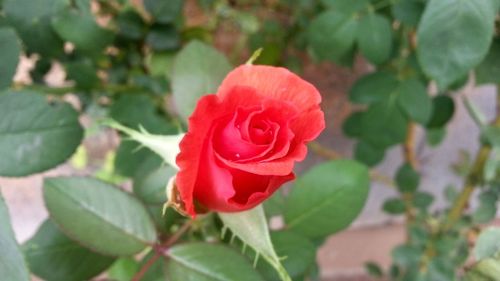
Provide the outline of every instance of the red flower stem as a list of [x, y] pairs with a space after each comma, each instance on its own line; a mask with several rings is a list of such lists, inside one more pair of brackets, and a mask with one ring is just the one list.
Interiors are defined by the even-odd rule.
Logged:
[[132, 281], [140, 281], [154, 263], [162, 256], [166, 256], [166, 250], [178, 241], [192, 225], [193, 220], [189, 220], [181, 226], [167, 241], [158, 245], [152, 246], [155, 250], [155, 254], [145, 263], [137, 273], [133, 276]]

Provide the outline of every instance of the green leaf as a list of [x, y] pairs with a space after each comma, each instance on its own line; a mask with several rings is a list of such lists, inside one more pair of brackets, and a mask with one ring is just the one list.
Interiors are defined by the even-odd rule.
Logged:
[[[420, 261], [421, 256], [423, 251], [415, 246], [407, 245], [400, 245], [392, 250], [392, 257], [395, 262], [400, 265], [407, 268], [410, 268], [417, 265]], [[411, 280], [415, 280], [413, 279], [408, 279]]]
[[151, 98], [146, 95], [143, 95], [139, 94], [125, 95], [120, 96], [113, 104], [110, 109], [109, 115], [115, 120], [124, 125], [131, 128], [136, 129], [144, 128], [152, 133], [159, 134], [173, 134], [177, 132], [177, 128], [167, 121], [166, 117], [158, 113], [158, 110]]
[[122, 139], [122, 140], [116, 152], [116, 156], [114, 160], [114, 166], [117, 173], [123, 176], [132, 178], [137, 176], [139, 170], [143, 170], [141, 168], [146, 165], [151, 167], [152, 170], [159, 166], [163, 163], [163, 159], [161, 157], [150, 150], [142, 147], [140, 144], [134, 141], [130, 141], [127, 139]]
[[183, 0], [171, 0], [167, 1], [163, 0], [144, 0], [144, 5], [146, 9], [154, 18], [157, 22], [162, 23], [170, 23], [174, 22], [181, 13], [184, 2]]
[[365, 263], [365, 268], [368, 273], [371, 277], [378, 278], [380, 278], [384, 276], [383, 270], [382, 269], [379, 265], [373, 262], [369, 262]]
[[201, 96], [208, 94], [215, 93], [217, 88], [231, 68], [231, 66], [226, 57], [212, 47], [198, 41], [192, 41], [180, 51], [175, 59], [172, 77], [172, 86], [174, 101], [177, 111], [186, 121], [194, 109], [196, 104]]
[[169, 280], [185, 280], [208, 281], [225, 281], [229, 280], [248, 281], [264, 280], [252, 267], [252, 266], [246, 258], [232, 249], [222, 245], [205, 243], [186, 243], [177, 245], [169, 249], [167, 253], [169, 257], [166, 269], [167, 275]]
[[159, 25], [151, 28], [151, 29], [148, 33], [146, 38], [146, 42], [153, 50], [158, 51], [169, 51], [174, 50], [178, 48], [180, 44], [180, 38], [179, 34], [176, 29], [173, 25]]
[[17, 243], [10, 223], [10, 220], [7, 208], [3, 198], [0, 193], [0, 250], [1, 248], [0, 257], [0, 276], [11, 278], [8, 280], [23, 281], [31, 280], [28, 271], [25, 261]]
[[310, 238], [320, 238], [337, 232], [348, 227], [361, 211], [367, 198], [369, 190], [369, 178], [368, 169], [363, 165], [351, 160], [339, 160], [325, 163], [316, 166], [297, 179], [296, 183], [289, 196], [286, 203], [286, 207], [284, 216], [287, 227]]
[[131, 40], [140, 40], [143, 36], [146, 30], [146, 26], [143, 20], [139, 14], [133, 9], [124, 9], [116, 18], [116, 22], [118, 29], [118, 35]]
[[70, 237], [78, 241], [83, 245], [101, 253], [118, 256], [131, 255], [139, 252], [156, 241], [156, 235], [153, 222], [144, 206], [136, 199], [130, 195], [110, 185], [95, 179], [82, 177], [61, 177], [45, 179], [43, 192], [46, 205], [51, 217], [56, 223]]
[[361, 111], [357, 112], [355, 112], [350, 115], [344, 122], [342, 126], [343, 133], [350, 137], [357, 138], [361, 136], [362, 132], [361, 125], [365, 112]]
[[63, 53], [63, 42], [52, 29], [50, 20], [69, 5], [69, 0], [5, 0], [3, 7], [8, 23], [12, 25], [17, 31], [23, 42], [26, 46], [29, 52], [39, 53], [43, 56], [56, 56]]
[[498, 276], [500, 276], [500, 260], [497, 256], [497, 258], [488, 258], [480, 261], [472, 267], [472, 270], [468, 272], [466, 276], [465, 281], [499, 281]]
[[380, 64], [386, 61], [389, 57], [392, 51], [392, 35], [393, 31], [391, 26], [391, 22], [385, 17], [374, 13], [371, 13], [361, 19], [357, 29], [357, 40], [361, 52], [368, 60], [374, 64]]
[[442, 128], [452, 117], [455, 111], [455, 107], [453, 99], [448, 96], [442, 95], [435, 96], [432, 101], [433, 105], [432, 107], [433, 109], [431, 116], [426, 126], [426, 127], [431, 129]]
[[367, 9], [369, 4], [370, 0], [359, 0], [355, 1], [347, 0], [321, 0], [322, 3], [329, 8], [340, 11], [343, 13], [348, 14], [353, 14], [364, 9]]
[[88, 280], [102, 272], [114, 262], [114, 258], [101, 255], [91, 251], [66, 237], [56, 226], [52, 221], [46, 220], [39, 228], [34, 236], [23, 245], [23, 251], [32, 273], [45, 280], [56, 281], [73, 281]]
[[269, 218], [274, 216], [278, 216], [283, 214], [286, 199], [284, 194], [279, 190], [278, 190], [270, 197], [263, 202], [264, 212], [265, 210], [265, 215]]
[[[298, 278], [304, 275], [315, 261], [316, 251], [316, 246], [306, 238], [298, 234], [290, 231], [271, 232], [271, 239], [278, 255], [282, 257], [286, 257], [283, 261], [283, 265], [284, 267], [292, 278]], [[276, 280], [280, 280], [279, 277], [274, 269], [266, 263], [259, 263], [257, 268], [263, 275], [265, 279], [269, 281]]]
[[377, 164], [384, 159], [385, 154], [385, 150], [374, 146], [366, 142], [361, 140], [356, 144], [354, 154], [354, 158], [370, 167], [375, 165]]
[[430, 146], [436, 146], [440, 144], [444, 139], [446, 136], [446, 129], [444, 128], [436, 128], [432, 129], [428, 129], [426, 132], [426, 137], [427, 141]]
[[421, 124], [426, 124], [431, 116], [432, 112], [432, 100], [428, 94], [425, 85], [416, 79], [404, 80], [399, 86], [398, 91], [399, 92], [398, 99], [398, 103], [401, 108], [407, 115], [411, 119]]
[[0, 66], [0, 90], [4, 89], [12, 84], [12, 80], [16, 72], [17, 66], [19, 62], [19, 58], [21, 50], [20, 42], [15, 32], [12, 28], [6, 27], [0, 27], [0, 61], [2, 62]]
[[403, 142], [406, 136], [408, 121], [401, 111], [396, 102], [395, 97], [392, 97], [386, 101], [376, 103], [370, 106], [367, 111], [363, 114], [361, 122], [361, 139], [379, 148], [386, 148], [399, 143]]
[[479, 260], [494, 256], [498, 252], [500, 251], [500, 228], [496, 227], [491, 227], [482, 231], [474, 247], [473, 252], [476, 260]]
[[90, 59], [86, 58], [81, 60], [71, 61], [66, 63], [65, 66], [67, 77], [67, 79], [75, 81], [77, 87], [83, 90], [87, 91], [99, 85], [100, 81], [97, 75], [97, 71], [96, 67]]
[[276, 253], [270, 238], [267, 222], [262, 205], [260, 205], [248, 211], [233, 213], [218, 213], [225, 227], [230, 229], [232, 233], [253, 249], [276, 269], [283, 281], [290, 280], [288, 274], [281, 263], [280, 259]]
[[427, 192], [416, 192], [414, 195], [413, 200], [413, 204], [418, 208], [421, 210], [427, 210], [427, 208], [431, 205], [434, 200], [434, 198], [432, 194]]
[[47, 170], [60, 164], [72, 155], [82, 140], [83, 132], [78, 120], [78, 114], [69, 104], [61, 102], [50, 102], [43, 96], [29, 91], [17, 92], [10, 91], [0, 95], [0, 156], [0, 176], [23, 176]]
[[417, 54], [424, 72], [430, 77], [436, 81], [440, 89], [445, 89], [466, 74], [483, 60], [488, 51], [493, 33], [494, 22], [498, 4], [496, 0], [463, 1], [459, 0], [431, 0], [427, 5], [419, 25], [417, 33], [418, 43]]
[[349, 95], [349, 100], [355, 103], [366, 104], [372, 104], [378, 102], [387, 100], [396, 89], [398, 86], [398, 81], [394, 74], [389, 72], [383, 72], [382, 71], [368, 74], [357, 80], [354, 85], [351, 89]]
[[489, 83], [500, 84], [500, 63], [498, 63], [500, 60], [500, 40], [494, 40], [490, 47], [489, 51], [486, 57], [478, 66], [475, 71], [476, 84], [485, 84]]
[[472, 218], [475, 223], [487, 223], [494, 219], [496, 215], [497, 211], [497, 204], [498, 196], [495, 192], [491, 191], [484, 191], [479, 196], [479, 207], [472, 213]]
[[388, 213], [391, 214], [395, 215], [404, 213], [406, 208], [406, 205], [404, 201], [398, 198], [393, 198], [386, 200], [383, 205], [383, 210]]
[[410, 165], [406, 163], [406, 164], [402, 165], [397, 172], [396, 177], [396, 182], [398, 186], [398, 189], [402, 192], [415, 192], [418, 187], [420, 180], [420, 176]]
[[417, 26], [422, 15], [425, 7], [425, 2], [418, 0], [399, 0], [392, 5], [392, 13], [395, 19], [409, 26]]
[[308, 40], [311, 50], [316, 58], [320, 60], [331, 60], [335, 62], [340, 62], [345, 56], [349, 54], [354, 45], [358, 21], [353, 16], [342, 14], [337, 11], [327, 11], [320, 14], [311, 21], [308, 30]]
[[164, 166], [152, 171], [148, 174], [143, 177], [135, 177], [133, 185], [133, 191], [140, 199], [149, 204], [160, 204], [165, 203], [166, 199], [165, 190], [169, 179], [176, 174], [177, 171], [173, 168], [169, 166]]
[[107, 273], [108, 277], [115, 281], [130, 281], [139, 270], [140, 270], [140, 266], [138, 262], [132, 258], [128, 257], [124, 257], [117, 260], [110, 268]]
[[113, 34], [111, 31], [101, 28], [95, 21], [91, 15], [71, 10], [61, 13], [51, 21], [54, 29], [61, 38], [74, 44], [77, 50], [90, 54], [95, 54], [101, 51], [113, 41]]
[[488, 125], [486, 125], [481, 127], [481, 134], [480, 138], [482, 143], [489, 145], [490, 145], [496, 148], [500, 147], [500, 128], [494, 126]]
[[[167, 280], [166, 263], [166, 258], [162, 257], [160, 257], [157, 261], [153, 263], [153, 264], [144, 275], [142, 279], [140, 280], [145, 281], [163, 281]], [[155, 252], [153, 249], [150, 253], [143, 258], [140, 264], [141, 267], [145, 266], [146, 263], [150, 261], [150, 259], [154, 256]], [[131, 279], [126, 280], [127, 281]]]

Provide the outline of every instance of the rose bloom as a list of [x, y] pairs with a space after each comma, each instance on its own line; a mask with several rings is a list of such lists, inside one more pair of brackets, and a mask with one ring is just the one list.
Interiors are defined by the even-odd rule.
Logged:
[[237, 212], [251, 209], [269, 197], [283, 184], [295, 178], [293, 171], [294, 163], [303, 160], [307, 153], [306, 143], [316, 138], [325, 127], [324, 116], [320, 108], [321, 96], [314, 86], [284, 68], [253, 65], [242, 65], [229, 73], [215, 94], [206, 95], [201, 98], [189, 120], [188, 131], [180, 143], [180, 152], [175, 160], [180, 169], [175, 180], [175, 187], [180, 207], [188, 214], [194, 217], [198, 213], [209, 211], [228, 212]]

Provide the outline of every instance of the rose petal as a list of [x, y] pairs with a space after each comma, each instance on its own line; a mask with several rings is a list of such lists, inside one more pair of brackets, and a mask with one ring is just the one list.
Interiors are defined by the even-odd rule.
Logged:
[[284, 68], [259, 65], [242, 65], [230, 72], [223, 81], [217, 92], [218, 96], [223, 99], [232, 91], [234, 87], [247, 87], [254, 88], [257, 94], [263, 97], [283, 101], [287, 101], [295, 105], [301, 111], [306, 111], [310, 108], [318, 105], [321, 101], [321, 96], [314, 86], [299, 77], [295, 74]]

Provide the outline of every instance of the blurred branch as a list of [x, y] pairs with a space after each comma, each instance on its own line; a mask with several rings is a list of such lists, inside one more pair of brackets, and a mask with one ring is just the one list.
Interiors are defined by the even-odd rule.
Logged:
[[[414, 170], [418, 170], [418, 163], [416, 155], [415, 144], [415, 140], [416, 124], [413, 122], [409, 122], [408, 125], [406, 137], [405, 141], [403, 144], [403, 154], [405, 162], [409, 164]], [[402, 200], [405, 202], [405, 213], [406, 221], [409, 223], [413, 222], [415, 218], [413, 201], [414, 197], [414, 192], [403, 192], [401, 195]]]
[[415, 151], [415, 140], [416, 124], [413, 122], [409, 122], [405, 141], [403, 145], [403, 150], [404, 158], [407, 163], [411, 165], [411, 166], [414, 170], [418, 170], [419, 166]]
[[335, 160], [345, 158], [336, 151], [322, 145], [316, 141], [311, 141], [308, 145], [309, 148], [315, 153], [320, 156], [331, 160]]
[[466, 177], [464, 186], [459, 195], [454, 202], [450, 210], [442, 227], [442, 231], [445, 232], [451, 228], [460, 218], [463, 212], [467, 207], [472, 193], [477, 185], [481, 183], [481, 181], [485, 164], [489, 157], [491, 150], [491, 146], [487, 145], [483, 145], [480, 149], [477, 155], [473, 166], [467, 177]]

